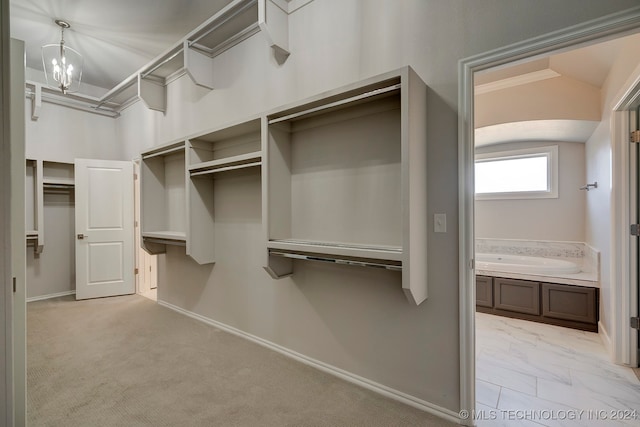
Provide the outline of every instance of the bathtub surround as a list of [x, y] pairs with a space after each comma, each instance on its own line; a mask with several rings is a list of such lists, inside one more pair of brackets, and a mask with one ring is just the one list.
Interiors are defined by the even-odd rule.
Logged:
[[592, 287], [599, 287], [600, 275], [600, 252], [585, 243], [577, 242], [533, 241], [529, 240], [493, 239], [477, 238], [475, 244], [476, 254], [499, 254], [538, 257], [570, 261], [579, 265], [581, 272], [573, 274], [558, 274], [552, 275], [485, 270], [477, 270], [475, 274], [480, 275], [518, 279], [543, 281], [552, 283], [569, 284]]

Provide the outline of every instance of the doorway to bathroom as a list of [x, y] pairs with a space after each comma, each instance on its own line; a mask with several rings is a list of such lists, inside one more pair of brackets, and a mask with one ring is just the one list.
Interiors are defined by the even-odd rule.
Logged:
[[[476, 409], [477, 413], [500, 421], [507, 411], [530, 410], [533, 415], [546, 411], [567, 413], [613, 407], [622, 411], [640, 411], [636, 406], [640, 398], [638, 377], [626, 366], [637, 366], [628, 347], [638, 342], [623, 335], [628, 333], [620, 319], [631, 312], [624, 295], [637, 295], [637, 289], [621, 289], [618, 271], [632, 272], [620, 252], [631, 248], [630, 238], [621, 231], [632, 218], [633, 193], [619, 191], [629, 186], [632, 173], [631, 150], [617, 145], [618, 138], [610, 136], [625, 126], [628, 134], [633, 95], [623, 93], [640, 73], [640, 51], [631, 62], [629, 52], [640, 43], [640, 35], [631, 35], [575, 49], [536, 56], [530, 60], [507, 63], [474, 74], [474, 148], [473, 167], [475, 186], [473, 241], [475, 267]], [[626, 205], [625, 216], [611, 206]], [[620, 347], [626, 341], [626, 360]], [[628, 276], [627, 283], [638, 283]]]

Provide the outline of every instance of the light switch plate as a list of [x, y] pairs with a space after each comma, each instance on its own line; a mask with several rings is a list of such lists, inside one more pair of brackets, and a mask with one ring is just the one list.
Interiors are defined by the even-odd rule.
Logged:
[[446, 214], [434, 214], [434, 232], [441, 233], [446, 233]]

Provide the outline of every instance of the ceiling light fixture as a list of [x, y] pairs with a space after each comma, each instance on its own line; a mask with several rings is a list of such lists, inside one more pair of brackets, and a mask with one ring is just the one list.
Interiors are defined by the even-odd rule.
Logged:
[[83, 61], [82, 55], [74, 49], [65, 45], [64, 36], [64, 30], [71, 27], [69, 23], [63, 20], [57, 19], [54, 21], [61, 29], [61, 39], [59, 44], [51, 44], [42, 46], [42, 56], [47, 85], [61, 90], [63, 94], [78, 92], [82, 75]]

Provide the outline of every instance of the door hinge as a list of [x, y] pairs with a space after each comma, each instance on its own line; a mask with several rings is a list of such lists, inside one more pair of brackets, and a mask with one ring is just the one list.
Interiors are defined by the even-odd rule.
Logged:
[[632, 131], [630, 134], [630, 142], [633, 143], [640, 143], [640, 130], [635, 130], [637, 131]]
[[630, 234], [634, 236], [640, 236], [640, 224], [631, 224], [630, 227]]
[[134, 273], [135, 275], [139, 274], [139, 269], [137, 268], [134, 269]]
[[138, 174], [135, 174], [134, 172], [134, 180], [137, 180], [138, 178]]
[[631, 317], [630, 320], [630, 327], [634, 329], [639, 329], [640, 331], [640, 317]]
[[17, 282], [16, 277], [13, 277], [13, 292], [16, 293], [17, 291]]

